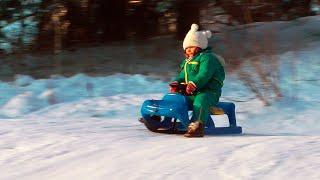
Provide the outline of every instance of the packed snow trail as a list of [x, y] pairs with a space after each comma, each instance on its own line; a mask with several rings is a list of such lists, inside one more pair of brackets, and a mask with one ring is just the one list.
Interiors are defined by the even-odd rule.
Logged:
[[210, 179], [214, 177], [218, 179], [283, 179], [287, 177], [294, 179], [319, 179], [320, 157], [320, 136], [303, 136], [291, 134], [259, 134], [247, 133], [236, 136], [209, 136], [197, 139], [187, 139], [177, 135], [165, 135], [152, 133], [148, 131], [139, 123], [129, 120], [110, 119], [106, 120], [98, 118], [40, 119], [1, 121], [0, 166], [1, 172], [0, 179], [69, 179], [73, 178], [82, 179], [184, 179]]

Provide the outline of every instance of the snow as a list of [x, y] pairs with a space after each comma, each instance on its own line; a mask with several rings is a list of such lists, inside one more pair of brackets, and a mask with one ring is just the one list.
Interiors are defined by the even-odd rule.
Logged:
[[[18, 40], [21, 36], [22, 32], [24, 34], [23, 37], [23, 43], [27, 45], [31, 43], [35, 38], [38, 33], [38, 28], [37, 30], [38, 21], [37, 23], [35, 17], [31, 16], [32, 17], [25, 18], [23, 22], [23, 25], [21, 21], [17, 21], [7, 25], [2, 28], [0, 28], [0, 33], [1, 33], [10, 41], [4, 40], [0, 41], [0, 49], [2, 49], [6, 52], [9, 53], [13, 51], [12, 48], [14, 46], [11, 42], [18, 41]], [[27, 10], [23, 13], [27, 15], [32, 13], [32, 11], [28, 10]], [[24, 28], [22, 27], [25, 26]]]
[[[284, 97], [266, 108], [235, 76], [229, 74], [225, 83], [222, 100], [236, 99], [238, 124], [243, 127], [244, 133], [240, 135], [208, 136], [196, 139], [188, 139], [178, 135], [168, 135], [151, 133], [138, 121], [140, 106], [145, 99], [160, 99], [167, 90], [167, 83], [150, 76], [118, 74], [101, 77], [92, 77], [82, 74], [70, 77], [54, 76], [49, 79], [36, 79], [19, 74], [14, 82], [0, 82], [0, 172], [0, 179], [160, 179], [303, 179], [320, 179], [320, 151], [319, 94], [320, 90], [318, 74], [320, 73], [319, 53], [320, 49], [319, 42], [306, 49], [296, 52], [289, 52], [279, 55], [281, 64], [280, 88], [284, 93]], [[215, 121], [218, 126], [226, 125], [226, 116], [216, 116]], [[292, 66], [293, 58], [297, 59], [294, 67]]]

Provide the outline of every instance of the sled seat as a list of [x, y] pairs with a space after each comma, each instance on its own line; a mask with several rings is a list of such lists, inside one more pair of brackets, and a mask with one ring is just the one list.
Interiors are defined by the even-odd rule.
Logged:
[[[235, 127], [237, 126], [236, 122], [235, 109], [235, 104], [231, 102], [219, 102], [216, 106], [210, 107], [211, 116], [212, 115], [222, 115], [226, 114], [228, 117], [230, 127]], [[214, 126], [214, 123], [211, 117], [210, 118], [209, 120], [208, 120], [206, 125], [207, 127]]]
[[215, 106], [211, 106], [213, 107], [210, 107], [210, 111], [212, 115], [224, 115], [225, 113], [223, 109]]

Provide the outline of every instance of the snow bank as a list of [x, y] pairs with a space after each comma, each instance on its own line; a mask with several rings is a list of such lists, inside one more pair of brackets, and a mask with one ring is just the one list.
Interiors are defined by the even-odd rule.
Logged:
[[[79, 74], [68, 78], [60, 76], [54, 76], [49, 79], [40, 79], [36, 80], [28, 76], [20, 75], [16, 76], [16, 80], [11, 83], [0, 83], [0, 117], [14, 118], [33, 117], [37, 116], [50, 118], [77, 117], [97, 117], [111, 119], [120, 119], [124, 118], [129, 119], [136, 120], [139, 115], [140, 104], [146, 99], [160, 99], [163, 94], [167, 92], [167, 82], [165, 82], [141, 75], [132, 75], [118, 74], [102, 77], [91, 77], [83, 74]], [[313, 48], [299, 52], [288, 52], [278, 57], [281, 63], [280, 68], [280, 87], [285, 96], [282, 99], [269, 107], [264, 107], [261, 103], [242, 82], [232, 75], [227, 77], [223, 91], [222, 101], [236, 100], [237, 111], [239, 124], [243, 126], [245, 131], [254, 132], [272, 132], [276, 133], [293, 132], [304, 134], [320, 134], [320, 128], [318, 116], [320, 89], [318, 77], [320, 73], [320, 67], [318, 58], [319, 46], [314, 46]], [[226, 125], [225, 117], [216, 117], [216, 121], [218, 125]]]
[[[69, 78], [56, 76], [50, 79], [43, 79], [35, 80], [28, 76], [21, 75], [17, 76], [15, 81], [12, 83], [0, 83], [0, 91], [2, 92], [0, 96], [0, 115], [7, 117], [20, 117], [36, 111], [56, 104], [60, 104], [60, 106], [71, 104], [75, 101], [90, 99], [89, 101], [93, 101], [94, 97], [108, 97], [118, 95], [110, 101], [122, 101], [122, 99], [126, 99], [126, 101], [134, 100], [135, 96], [143, 97], [142, 95], [146, 94], [165, 93], [167, 89], [167, 84], [164, 82], [140, 75], [128, 75], [120, 74], [104, 77], [90, 77], [83, 74], [79, 74]], [[129, 97], [121, 97], [121, 94], [133, 94]], [[113, 108], [116, 112], [116, 106], [106, 108]], [[84, 106], [89, 109], [91, 107]]]

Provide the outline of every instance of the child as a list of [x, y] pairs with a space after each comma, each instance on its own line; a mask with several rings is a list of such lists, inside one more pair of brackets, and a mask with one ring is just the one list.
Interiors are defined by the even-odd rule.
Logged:
[[[173, 87], [181, 83], [186, 83], [186, 92], [188, 100], [193, 104], [193, 112], [192, 121], [189, 126], [187, 132], [183, 135], [186, 137], [204, 137], [204, 127], [210, 115], [210, 107], [215, 105], [219, 102], [219, 98], [221, 95], [221, 89], [225, 78], [224, 63], [222, 59], [212, 53], [211, 49], [208, 45], [208, 40], [211, 36], [211, 31], [198, 31], [198, 25], [192, 24], [191, 28], [187, 34], [183, 42], [183, 47], [186, 58], [180, 65], [180, 71], [178, 75], [170, 85]], [[170, 92], [175, 91], [171, 87]]]

